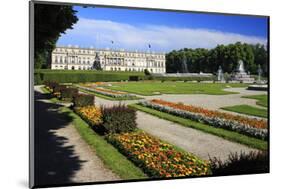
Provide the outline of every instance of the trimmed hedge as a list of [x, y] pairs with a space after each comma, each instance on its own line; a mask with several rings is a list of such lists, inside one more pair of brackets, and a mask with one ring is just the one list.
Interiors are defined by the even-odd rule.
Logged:
[[139, 81], [140, 79], [140, 77], [138, 76], [129, 76], [129, 81]]
[[[201, 81], [213, 81], [215, 80], [215, 76], [205, 76], [199, 77], [201, 76], [195, 77], [197, 76], [189, 77], [168, 77], [158, 76], [154, 76], [153, 78], [154, 80], [169, 81], [196, 81], [200, 82]], [[150, 76], [146, 76], [147, 79], [150, 80], [152, 80], [148, 77]]]
[[78, 95], [74, 96], [73, 101], [75, 107], [93, 106], [95, 105], [95, 97], [94, 95], [82, 94], [76, 94]]
[[90, 82], [95, 82], [104, 81], [102, 82], [111, 81], [116, 81], [129, 80], [130, 75], [131, 76], [135, 76], [140, 78], [144, 77], [144, 73], [138, 72], [134, 73], [134, 72], [129, 73], [127, 72], [121, 73], [123, 72], [117, 72], [97, 71], [72, 71], [68, 70], [54, 71], [50, 70], [42, 71], [44, 70], [39, 70], [34, 73], [34, 83], [37, 84], [41, 84], [45, 82], [43, 81], [55, 81], [59, 83], [69, 83]]
[[121, 81], [128, 80], [132, 81], [145, 80], [150, 80], [173, 81], [211, 81], [215, 80], [215, 76], [189, 77], [166, 77], [158, 76], [146, 75], [142, 72], [124, 72], [102, 71], [96, 71], [62, 70], [51, 70], [47, 69], [45, 70], [35, 70], [34, 77], [34, 81], [35, 85], [44, 83], [44, 81], [55, 81], [61, 83], [75, 83], [84, 82], [115, 81]]
[[44, 85], [50, 88], [51, 90], [52, 93], [54, 89], [59, 86], [59, 83], [58, 83], [54, 81], [44, 81]]
[[248, 154], [244, 153], [232, 153], [230, 154], [228, 159], [224, 162], [217, 158], [210, 158], [210, 164], [212, 172], [213, 175], [218, 176], [232, 175], [241, 174], [251, 174], [264, 173], [268, 173], [269, 171], [269, 161], [268, 152], [264, 151], [252, 151]]
[[61, 93], [62, 91], [66, 89], [66, 86], [64, 85], [57, 85], [56, 87], [55, 85], [53, 92], [56, 93], [57, 92]]
[[61, 99], [65, 99], [72, 100], [77, 94], [78, 96], [78, 89], [76, 88], [62, 88], [61, 92], [60, 90], [61, 95]]
[[136, 121], [136, 111], [133, 109], [127, 107], [127, 106], [119, 104], [112, 107], [102, 107], [101, 109], [103, 117], [103, 127], [105, 128], [105, 132], [108, 133], [115, 133], [130, 132], [135, 130], [137, 126]]

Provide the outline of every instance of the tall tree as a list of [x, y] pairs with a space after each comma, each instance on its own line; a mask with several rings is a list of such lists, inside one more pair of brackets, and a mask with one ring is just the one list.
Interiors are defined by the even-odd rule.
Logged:
[[72, 6], [66, 5], [58, 5], [38, 4], [36, 3], [34, 8], [35, 10], [35, 45], [34, 43], [35, 51], [35, 68], [39, 68], [46, 67], [50, 59], [51, 52], [55, 47], [57, 41], [61, 34], [65, 32], [68, 29], [72, 29], [73, 24], [75, 24], [78, 20], [75, 9], [73, 10]]
[[212, 73], [216, 73], [219, 66], [222, 66], [223, 71], [229, 73], [233, 72], [236, 68], [239, 60], [242, 60], [244, 63], [246, 71], [256, 74], [258, 65], [260, 64], [263, 70], [267, 70], [267, 52], [264, 46], [260, 45], [252, 45], [238, 42], [234, 44], [224, 45], [219, 45], [212, 49], [202, 49], [204, 48], [191, 49], [185, 48], [178, 51], [173, 51], [167, 54], [166, 58], [167, 72], [169, 73], [178, 72], [182, 72], [182, 68], [180, 58], [185, 54], [187, 65], [189, 72], [200, 72], [200, 71]]

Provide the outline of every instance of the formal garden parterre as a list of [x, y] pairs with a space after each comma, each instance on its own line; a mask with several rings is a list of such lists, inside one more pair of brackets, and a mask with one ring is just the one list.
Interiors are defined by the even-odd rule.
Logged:
[[[236, 154], [236, 156], [229, 156], [229, 161], [224, 163], [215, 158], [210, 158], [210, 161], [203, 160], [192, 154], [179, 149], [137, 128], [136, 119], [136, 111], [133, 109], [121, 104], [110, 107], [95, 107], [95, 95], [86, 94], [82, 94], [75, 88], [58, 84], [53, 82], [46, 82], [46, 89], [52, 93], [56, 97], [61, 100], [67, 100], [72, 102], [72, 109], [78, 115], [87, 123], [92, 132], [96, 133], [108, 142], [127, 158], [136, 166], [140, 168], [149, 178], [159, 178], [195, 176], [219, 175], [223, 173], [235, 173], [234, 166], [240, 164], [246, 167], [245, 162], [262, 162], [259, 168], [263, 171], [267, 170], [267, 162], [263, 160], [268, 156], [261, 154]], [[206, 122], [212, 126], [234, 130], [238, 132], [265, 140], [267, 137], [267, 121], [260, 119], [251, 119], [239, 116], [204, 109], [199, 107], [189, 106], [179, 103], [173, 103], [155, 99], [150, 101], [144, 101], [140, 103], [143, 106], [149, 107], [201, 122]], [[248, 164], [255, 168], [256, 163]]]

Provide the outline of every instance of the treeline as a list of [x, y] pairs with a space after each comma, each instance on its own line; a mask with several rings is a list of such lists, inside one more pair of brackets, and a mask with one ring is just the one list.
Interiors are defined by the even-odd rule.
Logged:
[[219, 45], [212, 49], [207, 49], [201, 48], [193, 49], [185, 48], [178, 51], [172, 51], [166, 55], [166, 71], [169, 73], [177, 73], [175, 72], [184, 73], [186, 69], [186, 63], [188, 72], [192, 72], [196, 73], [200, 72], [211, 73], [216, 73], [220, 65], [224, 72], [231, 73], [235, 70], [237, 66], [238, 60], [242, 60], [244, 63], [245, 70], [250, 72], [252, 74], [257, 74], [258, 66], [260, 64], [263, 71], [263, 75], [267, 75], [268, 69], [268, 57], [267, 49], [264, 45], [258, 44], [255, 45], [237, 42], [238, 43], [226, 45]]

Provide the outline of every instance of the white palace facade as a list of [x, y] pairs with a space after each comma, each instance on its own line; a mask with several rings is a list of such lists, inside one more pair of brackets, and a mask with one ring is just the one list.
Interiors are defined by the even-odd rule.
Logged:
[[100, 69], [108, 71], [133, 71], [142, 72], [146, 69], [152, 73], [166, 73], [165, 53], [157, 53], [147, 52], [131, 51], [108, 49], [82, 48], [69, 46], [67, 47], [58, 47], [53, 50], [52, 55], [51, 69], [80, 70], [89, 70]]

